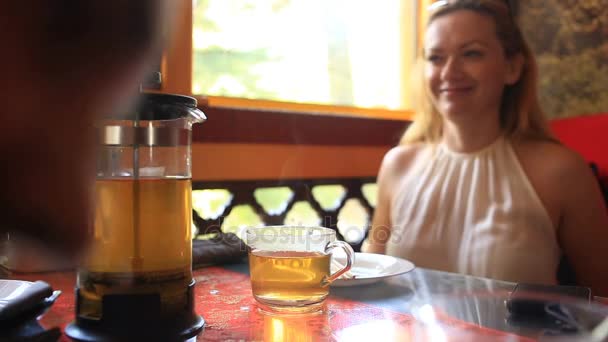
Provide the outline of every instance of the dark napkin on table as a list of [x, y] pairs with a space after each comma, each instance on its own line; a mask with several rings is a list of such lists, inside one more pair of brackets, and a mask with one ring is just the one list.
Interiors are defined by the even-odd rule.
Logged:
[[194, 269], [207, 266], [218, 265], [241, 262], [247, 255], [248, 249], [247, 245], [236, 235], [232, 233], [218, 233], [213, 235], [210, 239], [198, 240], [200, 239], [193, 240], [192, 259]]
[[37, 318], [46, 312], [60, 294], [60, 291], [54, 291], [48, 283], [41, 281], [34, 282], [11, 279], [0, 279], [0, 341], [13, 342], [28, 342], [32, 341], [41, 342], [53, 342], [58, 340], [61, 335], [61, 330], [57, 327], [46, 328], [39, 324]]

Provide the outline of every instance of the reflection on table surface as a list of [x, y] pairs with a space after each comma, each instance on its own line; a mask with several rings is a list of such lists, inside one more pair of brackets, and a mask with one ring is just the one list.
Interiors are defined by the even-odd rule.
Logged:
[[[315, 314], [291, 316], [267, 314], [259, 311], [252, 296], [246, 264], [239, 264], [222, 267], [212, 267], [195, 270], [194, 275], [197, 282], [196, 295], [196, 311], [204, 317], [206, 324], [204, 331], [197, 337], [197, 341], [218, 341], [233, 340], [256, 341], [394, 341], [429, 340], [449, 341], [472, 340], [525, 341], [534, 340], [547, 332], [543, 327], [515, 324], [509, 319], [504, 300], [516, 284], [419, 268], [413, 271], [369, 285], [333, 288], [322, 312]], [[63, 294], [39, 322], [46, 328], [63, 327], [74, 319], [74, 294], [75, 272], [59, 273], [18, 275], [13, 278], [48, 281], [55, 289], [63, 290]], [[420, 309], [426, 306], [435, 309], [430, 314], [434, 322], [426, 322], [429, 313]], [[69, 340], [66, 336], [62, 336], [61, 341]]]

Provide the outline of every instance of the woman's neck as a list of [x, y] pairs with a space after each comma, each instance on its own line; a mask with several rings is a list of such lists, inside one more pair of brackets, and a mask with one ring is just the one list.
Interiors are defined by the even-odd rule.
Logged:
[[502, 134], [498, 118], [493, 119], [490, 115], [486, 120], [477, 120], [477, 122], [455, 122], [447, 120], [444, 123], [441, 141], [452, 151], [464, 153], [473, 152], [481, 149], [489, 145], [497, 139]]

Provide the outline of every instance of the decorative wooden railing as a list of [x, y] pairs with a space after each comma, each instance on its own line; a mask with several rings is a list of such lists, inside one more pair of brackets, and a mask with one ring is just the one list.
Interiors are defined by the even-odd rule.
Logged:
[[[364, 195], [364, 187], [373, 189], [376, 178], [369, 178], [350, 178], [314, 180], [240, 181], [214, 182], [193, 182], [193, 189], [195, 196], [198, 190], [222, 189], [229, 192], [231, 198], [215, 217], [202, 217], [200, 210], [194, 210], [193, 218], [200, 234], [216, 233], [226, 229], [223, 225], [235, 207], [244, 205], [250, 207], [260, 219], [260, 223], [264, 225], [280, 225], [285, 224], [289, 214], [297, 203], [307, 203], [316, 214], [320, 225], [336, 230], [339, 239], [348, 241], [358, 251], [371, 220], [375, 201], [373, 190]], [[256, 190], [279, 189], [290, 189], [291, 196], [287, 196], [277, 210], [270, 210], [262, 205], [256, 195]], [[339, 217], [348, 202], [353, 203], [359, 202], [360, 206], [354, 210], [362, 211], [366, 219], [357, 226], [340, 226]], [[315, 188], [329, 185], [335, 185], [344, 189], [342, 193], [337, 195], [335, 202], [331, 205], [321, 205], [319, 198], [315, 194]]]

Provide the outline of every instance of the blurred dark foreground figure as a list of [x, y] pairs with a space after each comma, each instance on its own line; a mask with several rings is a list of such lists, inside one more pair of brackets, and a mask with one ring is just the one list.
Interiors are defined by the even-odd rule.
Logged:
[[49, 1], [0, 1], [0, 41], [3, 47], [0, 59], [3, 70], [0, 86], [2, 101], [0, 116], [0, 234], [21, 235], [42, 242], [44, 246], [69, 256], [79, 255], [86, 246], [87, 232], [92, 226], [92, 196], [95, 165], [93, 124], [98, 115], [126, 108], [132, 102], [139, 83], [146, 71], [149, 58], [160, 46], [162, 33], [172, 13], [170, 6], [174, 1], [150, 0], [53, 0]]

